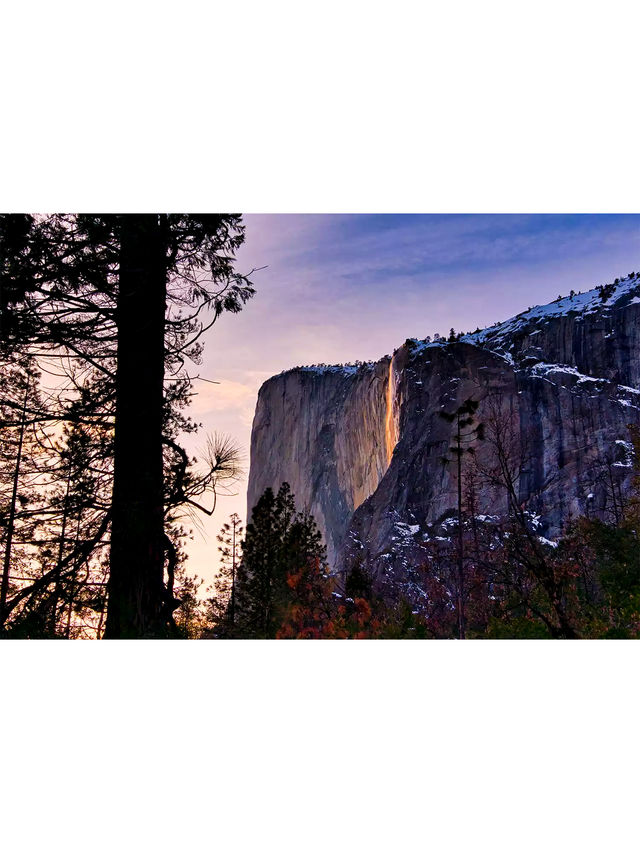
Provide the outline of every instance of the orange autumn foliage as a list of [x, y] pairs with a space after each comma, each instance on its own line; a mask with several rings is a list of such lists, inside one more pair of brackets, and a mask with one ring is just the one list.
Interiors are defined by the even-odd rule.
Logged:
[[401, 614], [387, 607], [381, 601], [370, 601], [363, 597], [346, 598], [336, 590], [336, 579], [328, 574], [325, 567], [316, 559], [303, 568], [290, 572], [285, 580], [292, 597], [284, 609], [281, 625], [276, 635], [277, 639], [373, 639], [415, 635], [408, 632], [414, 630], [416, 621], [412, 616], [407, 622], [405, 611]]

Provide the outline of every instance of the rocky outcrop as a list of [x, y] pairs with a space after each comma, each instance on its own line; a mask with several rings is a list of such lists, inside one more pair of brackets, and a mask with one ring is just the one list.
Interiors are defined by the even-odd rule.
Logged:
[[635, 274], [613, 286], [573, 295], [544, 306], [537, 306], [505, 322], [462, 338], [514, 358], [523, 366], [536, 360], [572, 366], [584, 375], [606, 378], [617, 383], [636, 387], [640, 385], [640, 275]]
[[[409, 340], [390, 358], [359, 366], [299, 368], [269, 379], [260, 390], [252, 434], [248, 503], [250, 510], [264, 490], [288, 480], [300, 506], [312, 512], [325, 536], [331, 566], [344, 571], [358, 561], [381, 584], [401, 584], [424, 545], [454, 513], [457, 505], [457, 466], [442, 461], [451, 454], [453, 425], [439, 414], [453, 411], [470, 397], [480, 403], [476, 418], [487, 425], [487, 439], [475, 443], [474, 471], [489, 471], [496, 460], [491, 425], [507, 429], [521, 503], [539, 518], [539, 534], [552, 541], [571, 517], [588, 512], [605, 517], [615, 508], [615, 493], [624, 494], [629, 488], [631, 469], [628, 424], [640, 422], [640, 277], [632, 276], [605, 290], [579, 294], [526, 312], [506, 322], [450, 343]], [[475, 509], [479, 517], [498, 515], [506, 510], [504, 490], [480, 476]]]
[[260, 389], [252, 433], [250, 471], [248, 489], [248, 514], [267, 487], [277, 488], [282, 482], [289, 482], [295, 495], [298, 507], [314, 514], [324, 535], [330, 562], [334, 562], [348, 523], [355, 509], [376, 490], [388, 466], [387, 409], [389, 358], [376, 363], [350, 368], [300, 368], [269, 379]]

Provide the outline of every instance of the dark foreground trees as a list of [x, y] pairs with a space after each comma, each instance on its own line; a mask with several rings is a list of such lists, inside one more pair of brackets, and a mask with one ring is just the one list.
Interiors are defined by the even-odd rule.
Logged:
[[[11, 354], [30, 353], [40, 364], [57, 365], [57, 384], [48, 395], [46, 406], [28, 410], [29, 420], [41, 424], [80, 423], [113, 430], [112, 460], [112, 496], [101, 534], [108, 528], [110, 541], [106, 637], [162, 637], [171, 635], [176, 548], [166, 517], [173, 508], [201, 497], [203, 480], [191, 477], [190, 462], [176, 440], [180, 429], [194, 427], [180, 412], [188, 400], [191, 381], [185, 370], [186, 359], [199, 360], [202, 334], [225, 311], [238, 312], [254, 292], [249, 280], [234, 271], [235, 253], [245, 238], [240, 216], [228, 214], [202, 215], [175, 214], [83, 215], [1, 217], [0, 226], [0, 315], [3, 350]], [[52, 572], [52, 583], [66, 575], [72, 556], [60, 572]], [[215, 478], [205, 479], [205, 489], [214, 487]], [[3, 615], [9, 616], [10, 600]]]
[[239, 516], [234, 512], [230, 517], [228, 522], [224, 523], [217, 538], [220, 561], [219, 571], [213, 586], [213, 594], [209, 603], [209, 619], [211, 623], [211, 628], [220, 636], [231, 636], [235, 633], [236, 621], [237, 583], [242, 557], [242, 550], [244, 531], [244, 527]]
[[290, 597], [290, 588], [287, 583], [288, 574], [314, 561], [323, 566], [326, 558], [321, 536], [310, 514], [296, 510], [295, 499], [288, 484], [284, 482], [276, 494], [268, 488], [253, 509], [251, 520], [247, 527], [236, 587], [234, 636], [262, 638], [274, 638], [281, 624], [284, 610]]
[[[620, 480], [612, 481], [607, 501], [616, 493], [614, 512], [605, 512], [600, 520], [591, 514], [571, 520], [561, 535], [550, 542], [543, 534], [542, 518], [534, 511], [535, 501], [528, 503], [520, 484], [535, 460], [523, 439], [516, 418], [497, 396], [485, 405], [485, 454], [467, 472], [467, 488], [463, 498], [463, 511], [459, 519], [447, 519], [424, 546], [425, 560], [420, 569], [420, 586], [427, 596], [419, 603], [431, 636], [443, 638], [456, 637], [454, 605], [457, 586], [458, 553], [451, 531], [463, 538], [465, 609], [468, 637], [567, 639], [640, 636], [640, 552], [638, 538], [640, 527], [640, 479], [636, 475], [630, 492], [623, 501]], [[640, 463], [640, 447], [637, 427], [629, 426], [631, 442], [615, 442], [626, 447], [624, 461], [618, 464], [616, 478]], [[476, 493], [478, 485], [493, 491], [497, 515], [478, 515]], [[592, 476], [597, 479], [602, 462], [596, 462]], [[613, 475], [608, 464], [607, 481]]]
[[[375, 589], [372, 579], [357, 562], [344, 579], [333, 575], [323, 560], [324, 552], [312, 519], [296, 510], [294, 498], [286, 483], [276, 495], [269, 489], [255, 507], [239, 568], [234, 624], [230, 622], [231, 574], [223, 576], [207, 614], [202, 602], [191, 609], [191, 637], [305, 639], [452, 639], [458, 637], [458, 529], [445, 521], [443, 530], [425, 545], [426, 562], [415, 570], [412, 596], [392, 598]], [[640, 528], [640, 482], [638, 478], [623, 518], [618, 525], [584, 517], [573, 521], [559, 540], [552, 543], [540, 536], [536, 516], [524, 513], [522, 517], [474, 516], [473, 478], [469, 474], [462, 512], [465, 562], [466, 637], [526, 639], [561, 638], [632, 638], [640, 636], [640, 562], [637, 532]], [[228, 524], [221, 537], [228, 546], [231, 528]], [[634, 434], [634, 443], [640, 453], [640, 444]]]
[[266, 639], [309, 639], [398, 638], [426, 636], [423, 621], [405, 602], [393, 606], [373, 594], [369, 578], [356, 566], [344, 582], [330, 571], [325, 560], [325, 549], [315, 522], [309, 514], [296, 508], [295, 499], [288, 484], [284, 482], [276, 494], [268, 488], [254, 507], [238, 559], [236, 585], [232, 586], [233, 535], [237, 517], [223, 527], [219, 539], [222, 543], [223, 565], [207, 610], [208, 625], [196, 635], [209, 638]]

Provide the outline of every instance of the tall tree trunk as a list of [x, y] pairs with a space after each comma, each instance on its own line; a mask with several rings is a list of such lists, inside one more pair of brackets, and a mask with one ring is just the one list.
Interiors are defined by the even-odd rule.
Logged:
[[[76, 584], [78, 569], [78, 557], [74, 558], [74, 564], [69, 593], [69, 599], [65, 632], [65, 639], [70, 639], [71, 620], [72, 618], [74, 597], [76, 589], [75, 584]], [[76, 529], [74, 547], [74, 553], [77, 555], [79, 544], [82, 513], [79, 509], [76, 524]], [[101, 613], [100, 621], [102, 621], [102, 611]]]
[[63, 507], [63, 511], [56, 569], [54, 591], [52, 601], [50, 619], [50, 629], [52, 636], [56, 636], [58, 605], [60, 597], [61, 587], [61, 577], [62, 565], [66, 541], [66, 531], [68, 518], [69, 500], [70, 491], [72, 476], [72, 466], [70, 461], [67, 476], [66, 487]]
[[[105, 619], [105, 615], [106, 607], [107, 602], [106, 595], [103, 595], [102, 600], [98, 625], [96, 631], [96, 639], [103, 639], [103, 627]], [[107, 581], [109, 572], [107, 567], [104, 572], [102, 584], [106, 586]]]
[[233, 529], [232, 550], [232, 581], [230, 607], [230, 622], [232, 630], [233, 630], [235, 623], [235, 594], [236, 572], [236, 534], [237, 524], [234, 517], [232, 520]]
[[17, 498], [25, 430], [26, 414], [30, 380], [28, 379], [25, 389], [21, 417], [21, 421], [14, 473], [13, 483], [4, 554], [2, 577], [0, 583], [0, 630], [3, 630], [7, 615], [7, 601], [9, 585], [11, 561], [11, 555], [15, 522]]
[[118, 338], [116, 384], [116, 409], [114, 447], [114, 474], [108, 605], [104, 638], [154, 638], [167, 636], [168, 611], [163, 580], [164, 552], [163, 461], [162, 453], [165, 303], [166, 299], [166, 248], [164, 224], [160, 215], [135, 215], [122, 216], [119, 287], [116, 315]]

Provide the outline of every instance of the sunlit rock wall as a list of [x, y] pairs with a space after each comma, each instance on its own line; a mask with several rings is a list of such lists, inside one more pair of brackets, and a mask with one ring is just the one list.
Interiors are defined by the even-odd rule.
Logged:
[[329, 560], [333, 562], [347, 525], [355, 509], [375, 491], [388, 465], [389, 441], [395, 439], [395, 418], [386, 416], [389, 387], [389, 358], [376, 363], [353, 368], [305, 368], [295, 369], [271, 378], [260, 389], [252, 431], [250, 472], [248, 488], [248, 515], [267, 486], [276, 490], [282, 482], [289, 482], [299, 508], [311, 511], [325, 537]]

